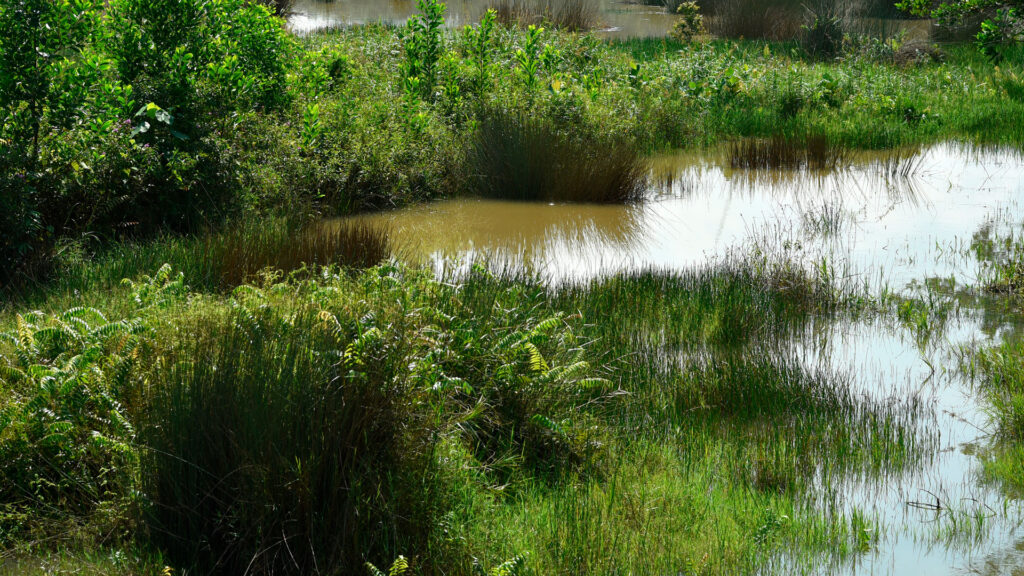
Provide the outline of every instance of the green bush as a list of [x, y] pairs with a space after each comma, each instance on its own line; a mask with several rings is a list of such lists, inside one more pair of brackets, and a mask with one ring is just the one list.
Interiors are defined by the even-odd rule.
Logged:
[[680, 2], [674, 11], [680, 17], [674, 25], [670, 33], [672, 37], [681, 42], [689, 42], [695, 37], [700, 36], [706, 33], [703, 17], [696, 2]]

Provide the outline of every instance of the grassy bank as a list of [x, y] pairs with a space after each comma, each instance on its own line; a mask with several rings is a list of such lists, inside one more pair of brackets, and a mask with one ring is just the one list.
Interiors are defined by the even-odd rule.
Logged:
[[[527, 278], [501, 278], [480, 268], [466, 278], [437, 281], [422, 273], [389, 264], [363, 272], [325, 271], [223, 291], [196, 291], [169, 269], [116, 288], [101, 281], [107, 314], [88, 309], [60, 310], [60, 299], [43, 304], [50, 311], [6, 316], [2, 345], [5, 425], [0, 434], [5, 490], [0, 530], [15, 570], [64, 563], [127, 573], [167, 564], [179, 569], [308, 573], [315, 565], [359, 572], [366, 560], [384, 567], [403, 554], [419, 573], [473, 574], [475, 564], [491, 568], [521, 556], [524, 573], [592, 573], [627, 567], [643, 573], [685, 565], [697, 573], [752, 572], [781, 561], [795, 569], [869, 548], [872, 528], [863, 519], [817, 505], [844, 478], [911, 466], [918, 454], [913, 433], [918, 408], [854, 397], [843, 374], [810, 371], [774, 344], [818, 314], [832, 314], [841, 304], [828, 285], [738, 262], [681, 274], [637, 274], [553, 289]], [[123, 549], [117, 561], [95, 550]]]

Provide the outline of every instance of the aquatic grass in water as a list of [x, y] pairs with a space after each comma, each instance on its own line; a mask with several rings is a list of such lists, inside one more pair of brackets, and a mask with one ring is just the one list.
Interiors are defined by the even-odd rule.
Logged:
[[468, 152], [469, 192], [491, 198], [530, 201], [598, 203], [622, 203], [640, 201], [646, 190], [647, 166], [637, 150], [626, 142], [616, 142], [604, 137], [559, 129], [546, 119], [521, 114], [490, 114], [481, 120]]
[[493, 0], [488, 7], [496, 12], [498, 21], [507, 26], [513, 25], [526, 26], [546, 23], [556, 28], [574, 32], [590, 30], [596, 27], [599, 23], [600, 8], [596, 0]]
[[751, 170], [835, 170], [846, 165], [849, 155], [845, 147], [831, 143], [826, 136], [809, 135], [801, 142], [787, 137], [774, 137], [766, 140], [752, 139], [745, 140], [732, 144], [729, 151], [730, 167]]

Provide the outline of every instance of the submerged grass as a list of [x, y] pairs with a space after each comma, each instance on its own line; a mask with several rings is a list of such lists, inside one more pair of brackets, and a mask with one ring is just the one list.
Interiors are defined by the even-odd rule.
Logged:
[[978, 379], [978, 389], [989, 411], [997, 433], [996, 441], [985, 452], [985, 471], [1004, 486], [1007, 492], [1017, 497], [1024, 496], [1024, 342], [1012, 339], [996, 347], [974, 351], [969, 358], [968, 369]]

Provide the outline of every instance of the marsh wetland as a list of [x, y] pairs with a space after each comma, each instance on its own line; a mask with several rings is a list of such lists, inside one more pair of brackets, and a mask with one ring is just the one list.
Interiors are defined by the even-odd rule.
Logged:
[[1024, 562], [1024, 508], [984, 478], [983, 458], [994, 439], [993, 423], [962, 363], [971, 348], [1017, 338], [1024, 319], [1016, 306], [982, 291], [989, 263], [975, 256], [978, 235], [1024, 223], [1024, 157], [1015, 150], [941, 144], [917, 150], [859, 154], [830, 169], [735, 169], [728, 150], [652, 157], [649, 195], [640, 203], [625, 205], [587, 205], [509, 202], [478, 199], [445, 200], [341, 221], [386, 228], [397, 253], [446, 277], [483, 260], [500, 270], [531, 274], [556, 290], [567, 284], [587, 284], [608, 276], [641, 274], [650, 270], [679, 272], [740, 257], [786, 262], [806, 269], [851, 297], [871, 300], [870, 311], [811, 318], [800, 329], [747, 352], [791, 359], [810, 372], [830, 375], [857, 401], [886, 406], [908, 427], [901, 465], [876, 461], [869, 469], [835, 477], [813, 468], [807, 471], [808, 498], [824, 509], [864, 515], [873, 526], [870, 545], [845, 566], [832, 566], [835, 573], [868, 574], [1013, 574]]
[[[972, 3], [920, 4], [711, 0], [702, 3], [349, 1], [295, 2], [113, 0], [93, 3], [0, 2], [0, 168], [0, 575], [464, 575], [971, 574], [1019, 576], [1024, 569], [1024, 52], [1018, 12], [975, 13]], [[948, 42], [969, 27], [943, 20], [960, 9], [977, 40]]]

